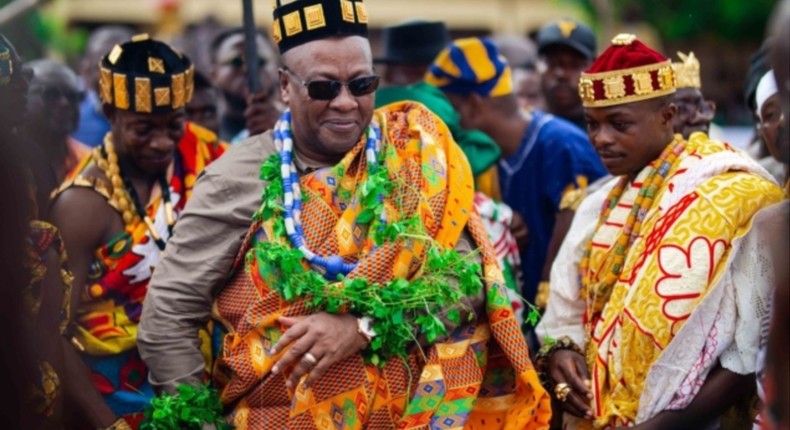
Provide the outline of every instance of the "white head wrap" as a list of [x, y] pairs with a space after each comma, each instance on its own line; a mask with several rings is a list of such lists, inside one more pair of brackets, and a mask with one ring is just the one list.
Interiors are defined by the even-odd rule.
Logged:
[[761, 109], [768, 98], [778, 93], [778, 89], [773, 70], [770, 70], [761, 78], [757, 87], [755, 99], [756, 97], [757, 114], [761, 119]]

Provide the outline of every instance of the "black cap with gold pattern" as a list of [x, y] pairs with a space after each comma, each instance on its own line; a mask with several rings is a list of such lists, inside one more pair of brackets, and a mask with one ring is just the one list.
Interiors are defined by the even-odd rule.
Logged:
[[366, 7], [362, 0], [273, 0], [274, 6], [272, 35], [279, 48], [281, 54], [297, 46], [316, 40], [337, 36], [367, 36], [367, 29], [368, 17]]
[[178, 52], [167, 44], [150, 38], [144, 34], [133, 37], [131, 41], [116, 46], [99, 62], [99, 89], [102, 102], [112, 105], [119, 109], [141, 113], [159, 113], [173, 111], [184, 107], [191, 99], [194, 88], [194, 67], [188, 57]]

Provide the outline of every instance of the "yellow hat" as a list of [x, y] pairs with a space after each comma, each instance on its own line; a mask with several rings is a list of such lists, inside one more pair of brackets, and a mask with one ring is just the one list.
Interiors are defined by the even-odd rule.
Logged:
[[676, 86], [678, 89], [683, 88], [692, 88], [701, 89], [700, 64], [692, 51], [687, 56], [681, 52], [677, 52], [678, 56], [683, 62], [672, 62], [672, 68], [674, 69], [676, 77]]
[[496, 47], [489, 39], [481, 38], [467, 38], [456, 40], [438, 54], [425, 76], [425, 81], [447, 92], [465, 95], [473, 92], [485, 97], [496, 97], [508, 95], [513, 93], [513, 85], [511, 71], [504, 56], [500, 55]]

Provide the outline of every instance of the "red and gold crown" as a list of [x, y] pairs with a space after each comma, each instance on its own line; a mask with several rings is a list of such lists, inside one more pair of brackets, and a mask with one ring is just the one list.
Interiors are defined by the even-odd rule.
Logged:
[[603, 107], [635, 102], [672, 94], [676, 89], [675, 76], [670, 60], [638, 40], [632, 34], [621, 34], [612, 39], [612, 44], [600, 55], [586, 72], [582, 73], [579, 84], [580, 96], [585, 107]]

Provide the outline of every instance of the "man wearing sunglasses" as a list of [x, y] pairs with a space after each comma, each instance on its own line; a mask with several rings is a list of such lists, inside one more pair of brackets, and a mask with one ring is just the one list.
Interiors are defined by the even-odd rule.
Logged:
[[46, 163], [53, 172], [59, 184], [66, 176], [90, 151], [88, 147], [69, 136], [77, 128], [79, 121], [79, 107], [84, 95], [79, 89], [77, 75], [65, 65], [46, 59], [42, 59], [28, 63], [34, 73], [28, 92], [28, 108], [29, 120], [24, 128], [24, 132], [27, 138], [38, 146], [46, 156]]
[[282, 110], [276, 96], [276, 86], [277, 64], [274, 51], [270, 43], [263, 35], [259, 34], [256, 41], [259, 56], [256, 60], [259, 66], [262, 88], [258, 93], [250, 94], [248, 87], [244, 49], [244, 33], [241, 27], [228, 29], [216, 37], [211, 46], [211, 57], [212, 61], [211, 78], [213, 85], [220, 91], [220, 138], [227, 141], [232, 141], [241, 133], [247, 129], [246, 135], [256, 135], [270, 128]]
[[[437, 422], [458, 427], [479, 425], [484, 428], [548, 429], [549, 400], [529, 362], [528, 350], [507, 296], [502, 275], [473, 204], [473, 180], [469, 163], [443, 123], [422, 105], [412, 102], [395, 103], [374, 111], [375, 91], [378, 84], [367, 34], [366, 4], [359, 0], [275, 1], [273, 35], [281, 52], [280, 92], [289, 109], [279, 118], [273, 130], [241, 142], [205, 170], [149, 287], [137, 341], [155, 387], [171, 391], [181, 384], [198, 384], [204, 364], [198, 348], [197, 328], [213, 315], [226, 331], [215, 377], [235, 428], [323, 428], [339, 417], [338, 428], [423, 428]], [[320, 303], [325, 288], [354, 286], [360, 294], [386, 295], [403, 285], [409, 298], [424, 292], [421, 282], [444, 285], [456, 294], [422, 299], [419, 312], [385, 300], [364, 300], [354, 293], [342, 299], [342, 306], [306, 305]], [[478, 290], [459, 289], [461, 277], [428, 257], [453, 251], [478, 265], [466, 279], [484, 286]], [[412, 337], [397, 349], [390, 345], [395, 328], [406, 327]], [[441, 327], [439, 336], [419, 326], [427, 319]], [[401, 233], [382, 238], [375, 233], [386, 225]], [[309, 278], [296, 292], [280, 288]], [[410, 225], [398, 231], [399, 219]], [[496, 389], [485, 384], [496, 379]]]

